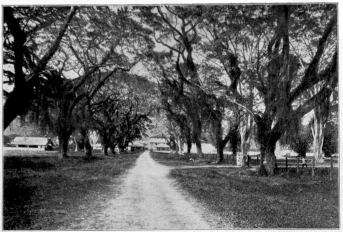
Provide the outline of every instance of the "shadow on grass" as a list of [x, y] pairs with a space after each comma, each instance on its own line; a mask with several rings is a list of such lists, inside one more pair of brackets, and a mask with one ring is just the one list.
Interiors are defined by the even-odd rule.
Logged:
[[[332, 175], [333, 180], [330, 182], [330, 168], [316, 168], [314, 179], [311, 175], [311, 167], [305, 168], [300, 168], [298, 174], [295, 167], [286, 169], [280, 166], [276, 175], [269, 177], [262, 177], [258, 175], [256, 169], [242, 168], [229, 168], [225, 167], [215, 168], [207, 167], [205, 168], [195, 168], [175, 169], [171, 171], [171, 177], [175, 179], [180, 187], [205, 206], [214, 217], [210, 217], [210, 223], [216, 228], [228, 228], [232, 225], [236, 228], [290, 228], [294, 229], [311, 228], [339, 228], [339, 204], [338, 169], [334, 167]], [[194, 153], [190, 157], [173, 154], [151, 153], [152, 157], [161, 164], [175, 167], [204, 165], [189, 162], [189, 158], [197, 158]], [[250, 163], [256, 167], [259, 163], [256, 157]], [[234, 158], [231, 163], [234, 164]]]
[[84, 159], [83, 153], [77, 153], [65, 159], [61, 159], [57, 157], [16, 157], [14, 156], [4, 157], [4, 189], [3, 228], [6, 230], [26, 230], [30, 229], [39, 230], [55, 230], [62, 226], [68, 226], [80, 213], [80, 206], [88, 207], [92, 210], [93, 201], [101, 195], [105, 196], [112, 194], [115, 190], [114, 182], [123, 174], [134, 165], [137, 158], [141, 153], [127, 154], [122, 154], [114, 156], [103, 156], [97, 155], [90, 161]]
[[180, 186], [208, 208], [211, 213], [218, 216], [213, 223], [216, 228], [226, 228], [226, 225], [233, 224], [235, 228], [339, 228], [338, 175], [336, 171], [334, 181], [330, 182], [327, 175], [327, 171], [321, 170], [315, 179], [311, 179], [308, 175], [294, 174], [294, 172], [284, 173], [271, 177], [260, 177], [250, 170], [245, 169], [215, 168], [200, 169], [176, 169], [171, 171], [171, 176], [176, 179]]

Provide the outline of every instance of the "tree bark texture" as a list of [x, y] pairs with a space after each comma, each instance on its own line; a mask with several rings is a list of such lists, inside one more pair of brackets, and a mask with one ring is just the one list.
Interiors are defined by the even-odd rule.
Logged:
[[266, 114], [262, 117], [255, 115], [255, 121], [257, 126], [258, 132], [258, 139], [260, 144], [261, 160], [259, 173], [262, 175], [274, 175], [277, 167], [275, 152], [276, 143], [280, 137], [281, 133], [273, 131], [272, 126], [272, 121], [271, 117]]
[[328, 115], [324, 112], [324, 110], [319, 104], [314, 110], [313, 118], [313, 122], [311, 124], [311, 130], [313, 137], [314, 156], [317, 163], [323, 163], [324, 161], [324, 154], [322, 150], [323, 146], [324, 138], [324, 131], [327, 119], [326, 115]]
[[[249, 113], [245, 113], [247, 114], [243, 116], [243, 118], [240, 123], [240, 127], [239, 132], [240, 130], [241, 144], [241, 151], [243, 156], [243, 160], [247, 161], [248, 157], [248, 152], [250, 147], [251, 133], [253, 123], [253, 119], [251, 115]], [[243, 165], [246, 165], [246, 162], [243, 162]]]
[[59, 140], [59, 146], [60, 158], [67, 158], [68, 156], [69, 141], [70, 135], [69, 136], [66, 134], [59, 134], [58, 138]]

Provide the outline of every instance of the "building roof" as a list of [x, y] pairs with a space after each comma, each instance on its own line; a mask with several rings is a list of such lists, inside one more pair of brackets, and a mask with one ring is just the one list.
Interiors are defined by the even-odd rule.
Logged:
[[168, 148], [170, 147], [166, 144], [159, 144], [155, 147], [162, 148]]
[[157, 134], [149, 136], [149, 138], [166, 138], [166, 136], [162, 133], [158, 134]]
[[44, 146], [48, 144], [48, 138], [40, 137], [15, 137], [11, 144], [16, 145], [33, 145]]
[[144, 147], [146, 146], [139, 142], [133, 142], [132, 145], [129, 146], [134, 147]]

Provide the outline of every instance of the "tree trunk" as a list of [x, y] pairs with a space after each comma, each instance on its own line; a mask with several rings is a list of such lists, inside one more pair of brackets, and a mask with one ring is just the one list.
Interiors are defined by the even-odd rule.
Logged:
[[29, 107], [31, 101], [33, 97], [33, 89], [31, 85], [27, 84], [19, 88], [19, 87], [14, 88], [14, 89], [10, 94], [8, 98], [3, 106], [3, 132], [17, 116], [24, 114]]
[[196, 138], [195, 141], [196, 147], [197, 149], [198, 159], [203, 159], [204, 157], [203, 152], [202, 154], [202, 149], [201, 142], [200, 138]]
[[85, 148], [86, 154], [85, 156], [87, 160], [91, 160], [92, 158], [92, 147], [90, 143], [89, 139], [86, 139], [85, 144]]
[[110, 150], [113, 155], [115, 155], [115, 147], [114, 146], [110, 146]]
[[239, 129], [241, 140], [241, 150], [244, 162], [243, 163], [244, 167], [247, 163], [248, 159], [248, 152], [250, 147], [251, 133], [252, 128], [253, 120], [252, 116], [248, 113], [243, 113], [246, 114], [241, 116], [243, 116], [243, 120], [240, 123], [240, 129]]
[[263, 119], [261, 117], [256, 115], [255, 118], [256, 123], [258, 130], [258, 139], [260, 144], [261, 160], [259, 174], [262, 175], [274, 175], [277, 167], [275, 152], [276, 143], [282, 134], [279, 132], [273, 132], [272, 129], [272, 122], [273, 120], [268, 115], [264, 115]]
[[325, 121], [324, 115], [325, 115], [319, 105], [314, 111], [313, 121], [311, 125], [311, 131], [313, 136], [314, 142], [313, 140], [314, 153], [314, 157], [316, 162], [319, 163], [323, 163], [324, 161], [324, 154], [322, 150], [323, 146], [324, 136]]
[[183, 155], [184, 154], [183, 149], [183, 142], [180, 135], [179, 137], [178, 135], [177, 140], [177, 147], [178, 149], [177, 150], [178, 154]]
[[85, 157], [88, 161], [89, 160], [92, 158], [92, 146], [91, 146], [88, 134], [88, 129], [87, 129], [83, 127], [80, 129], [80, 133], [82, 138], [81, 138], [84, 145]]
[[187, 146], [187, 154], [189, 155], [191, 152], [192, 145], [192, 141], [190, 137], [191, 136], [187, 136], [186, 140]]
[[65, 135], [60, 135], [58, 136], [59, 142], [59, 148], [60, 154], [60, 158], [64, 158], [68, 157], [68, 152], [69, 140], [69, 136]]
[[78, 152], [79, 151], [79, 147], [78, 142], [76, 136], [73, 137], [73, 138], [75, 146], [75, 150], [73, 151]]
[[223, 138], [222, 119], [222, 115], [220, 111], [219, 110], [215, 110], [213, 113], [212, 128], [214, 133], [215, 143], [217, 151], [217, 163], [221, 163], [224, 161], [224, 157], [223, 153], [226, 142], [224, 142], [222, 136]]
[[271, 142], [268, 143], [262, 144], [261, 145], [261, 158], [259, 174], [262, 175], [266, 175], [271, 176], [275, 174], [277, 168], [276, 157], [274, 152], [275, 150], [276, 141], [275, 143]]
[[217, 163], [222, 163], [224, 160], [224, 148], [225, 144], [224, 147], [222, 144], [218, 144], [220, 145], [217, 147]]
[[201, 139], [201, 127], [202, 129], [201, 122], [198, 120], [194, 121], [193, 122], [193, 139], [194, 139], [197, 151], [198, 159], [203, 159], [204, 157], [203, 152], [202, 154]]
[[106, 156], [108, 156], [108, 147], [110, 147], [106, 144], [102, 144], [103, 150], [103, 154]]

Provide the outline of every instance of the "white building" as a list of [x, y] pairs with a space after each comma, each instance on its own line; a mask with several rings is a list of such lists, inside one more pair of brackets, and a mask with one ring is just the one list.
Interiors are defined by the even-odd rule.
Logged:
[[16, 137], [10, 144], [16, 147], [16, 149], [21, 150], [29, 149], [32, 150], [48, 150], [52, 149], [53, 144], [51, 140], [52, 139], [41, 137]]
[[161, 145], [165, 146], [165, 145], [169, 147], [167, 144], [167, 140], [165, 135], [162, 134], [164, 133], [155, 135], [149, 137], [149, 150], [155, 151], [157, 150], [157, 146]]

